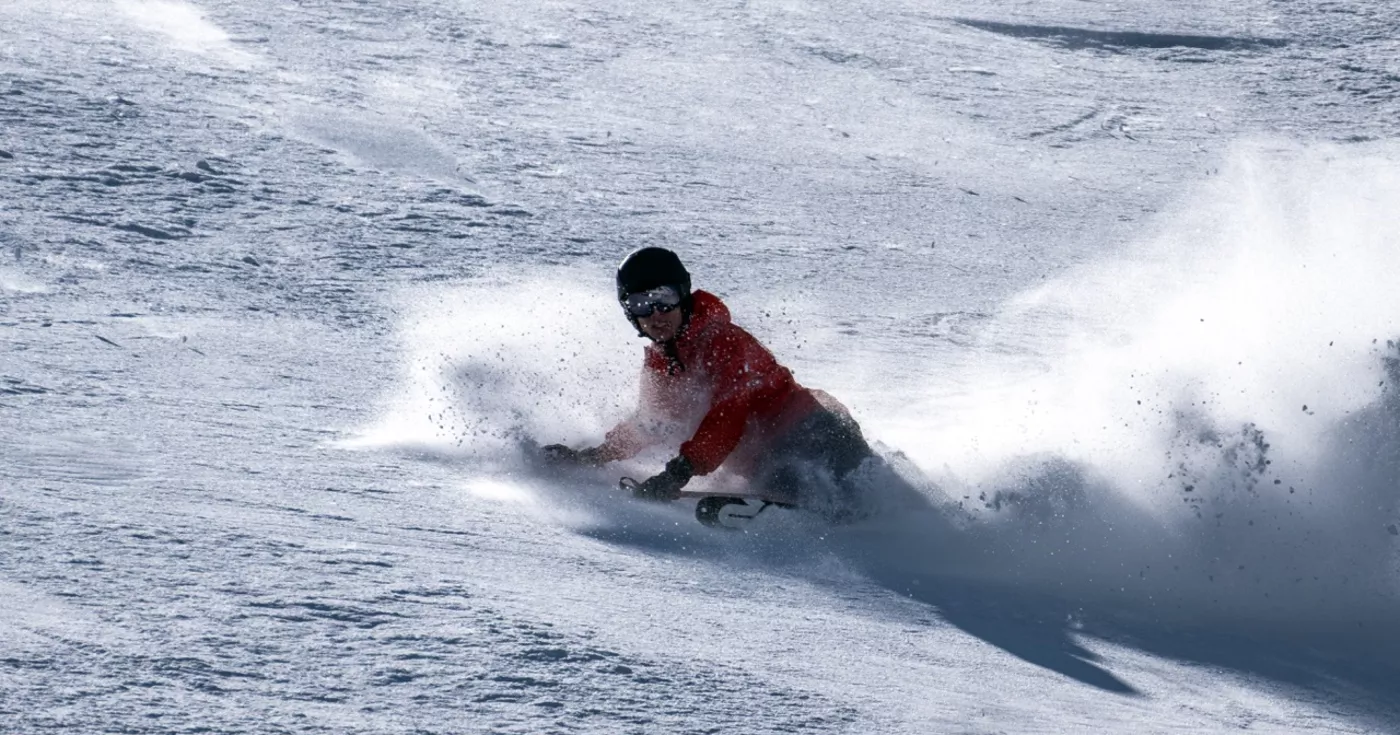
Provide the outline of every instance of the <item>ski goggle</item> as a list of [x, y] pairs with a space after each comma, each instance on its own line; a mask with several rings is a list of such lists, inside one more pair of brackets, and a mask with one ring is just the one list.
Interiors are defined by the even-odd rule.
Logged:
[[635, 318], [645, 318], [650, 316], [655, 312], [666, 313], [678, 307], [682, 300], [679, 292], [676, 288], [669, 286], [662, 286], [647, 291], [630, 294], [622, 300], [622, 305], [627, 314]]

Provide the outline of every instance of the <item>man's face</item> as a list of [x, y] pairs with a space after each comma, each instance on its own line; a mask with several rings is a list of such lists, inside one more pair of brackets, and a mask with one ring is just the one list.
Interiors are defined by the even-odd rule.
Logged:
[[655, 342], [664, 343], [675, 339], [685, 321], [682, 306], [683, 299], [680, 290], [675, 286], [663, 285], [648, 290], [631, 293], [622, 299], [622, 305], [626, 313], [635, 320], [642, 333]]
[[638, 326], [646, 336], [655, 342], [660, 343], [668, 342], [677, 336], [683, 323], [683, 314], [681, 308], [673, 308], [668, 311], [657, 310], [648, 316], [637, 319]]

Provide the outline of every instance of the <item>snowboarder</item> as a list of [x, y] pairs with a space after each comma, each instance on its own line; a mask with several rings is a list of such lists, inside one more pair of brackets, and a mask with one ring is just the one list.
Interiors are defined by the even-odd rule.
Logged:
[[674, 500], [692, 477], [706, 475], [723, 466], [750, 480], [750, 493], [833, 511], [831, 505], [854, 500], [850, 474], [873, 454], [856, 423], [839, 403], [825, 393], [804, 388], [754, 336], [731, 321], [729, 310], [717, 296], [702, 290], [691, 291], [691, 277], [676, 254], [662, 247], [646, 247], [629, 254], [616, 272], [617, 298], [638, 334], [652, 341], [645, 349], [638, 410], [607, 433], [602, 445], [578, 450], [559, 444], [542, 447], [546, 458], [555, 463], [595, 466], [632, 457], [649, 446], [685, 439], [663, 471], [635, 485], [634, 494], [645, 499]]

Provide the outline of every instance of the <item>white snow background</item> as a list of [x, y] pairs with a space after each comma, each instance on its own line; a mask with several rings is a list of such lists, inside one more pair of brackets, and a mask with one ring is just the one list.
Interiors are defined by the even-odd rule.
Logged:
[[[1400, 8], [1385, 2], [917, 2], [910, 0], [547, 1], [10, 0], [0, 5], [0, 733], [743, 733], [1400, 732], [1400, 348], [1400, 146]], [[665, 453], [565, 478], [541, 476], [520, 459], [518, 439], [592, 443], [633, 404], [641, 343], [613, 303], [612, 270], [625, 252], [648, 243], [671, 247], [804, 382], [841, 398], [898, 472], [873, 519], [833, 528], [798, 514], [766, 515], [746, 534], [700, 528], [685, 505], [640, 505], [611, 490], [618, 476], [656, 472]]]

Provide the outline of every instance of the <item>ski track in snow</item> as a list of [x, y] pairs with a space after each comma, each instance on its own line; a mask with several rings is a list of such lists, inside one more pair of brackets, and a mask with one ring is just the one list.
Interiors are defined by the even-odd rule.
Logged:
[[[1287, 619], [1247, 631], [1189, 624], [1197, 581], [1143, 576], [1131, 600], [1182, 594], [1148, 610], [1042, 589], [1064, 567], [1037, 567], [994, 529], [966, 549], [1008, 568], [960, 568], [930, 524], [831, 531], [778, 527], [771, 537], [715, 537], [680, 513], [615, 506], [596, 494], [565, 497], [492, 454], [390, 439], [391, 448], [348, 451], [336, 443], [393, 415], [414, 371], [461, 370], [467, 396], [434, 396], [408, 419], [461, 440], [447, 403], [494, 410], [566, 409], [590, 385], [626, 386], [637, 347], [618, 320], [597, 327], [590, 306], [573, 304], [587, 328], [570, 342], [558, 333], [550, 298], [608, 299], [611, 262], [639, 243], [674, 244], [800, 376], [865, 410], [869, 426], [894, 426], [890, 388], [962, 371], [994, 357], [1034, 366], [1064, 323], [1035, 313], [1007, 332], [1005, 302], [1087, 264], [1127, 257], [1194, 188], [1215, 179], [1240, 140], [1263, 135], [1338, 146], [1317, 157], [1375, 156], [1390, 166], [1400, 105], [1396, 10], [1385, 3], [1082, 4], [858, 2], [502, 4], [19, 0], [0, 13], [0, 332], [0, 732], [446, 733], [451, 732], [1395, 732], [1394, 620]], [[1002, 509], [1050, 528], [1041, 539], [1103, 552], [1076, 571], [1093, 576], [1113, 554], [1135, 562], [1130, 536], [1068, 512], [1051, 473], [929, 523]], [[1334, 539], [1341, 550], [1394, 549], [1395, 506], [1379, 499], [1366, 539]], [[591, 405], [544, 427], [583, 441], [612, 404], [594, 395]], [[561, 343], [585, 370], [556, 382], [533, 362]], [[1352, 438], [1384, 434], [1393, 402], [1361, 411]], [[1182, 466], [1204, 477], [1215, 454], [1183, 446]], [[955, 381], [929, 414], [970, 399]], [[1243, 573], [1230, 579], [1248, 605], [1261, 600]], [[1340, 603], [1370, 600], [1333, 582]]]

